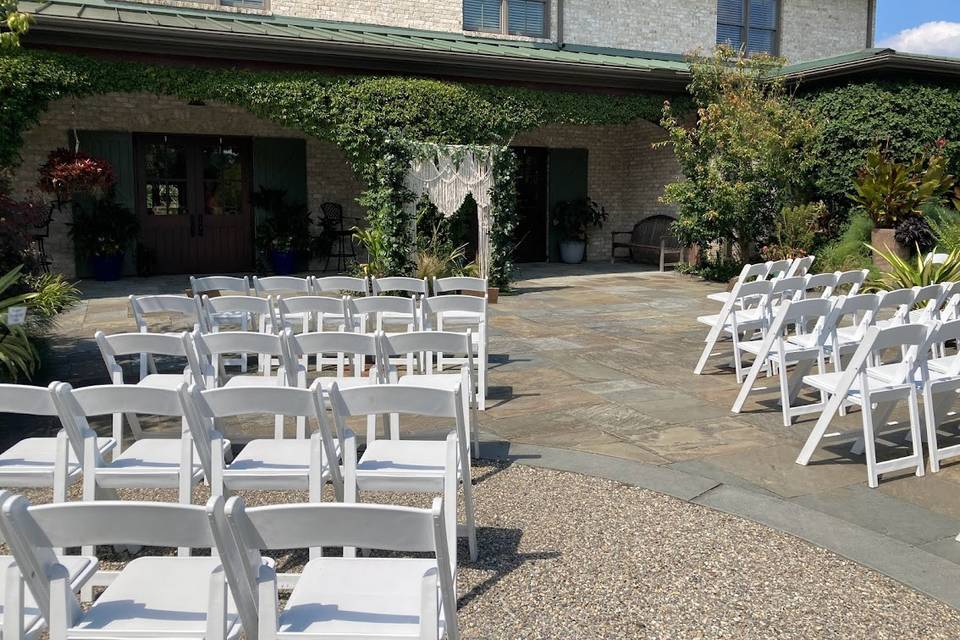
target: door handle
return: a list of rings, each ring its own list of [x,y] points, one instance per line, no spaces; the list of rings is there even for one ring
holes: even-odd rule
[[[190,222],[190,235],[191,237],[195,237],[196,233],[195,232],[195,222],[194,217],[193,215],[188,213]]]
[[[204,228],[203,213],[197,214],[198,230],[198,234],[201,238],[204,234]]]

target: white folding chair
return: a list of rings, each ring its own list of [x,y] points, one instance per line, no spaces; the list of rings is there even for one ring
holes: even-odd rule
[[[488,281],[484,278],[459,276],[439,278],[434,277],[432,283],[433,294],[438,295],[446,293],[460,293],[468,291],[486,296],[488,289]]]
[[[16,558],[12,555],[0,556],[0,626],[4,637],[10,639],[34,639],[46,628],[46,622],[29,588],[24,588],[24,579]],[[76,593],[83,589],[95,574],[98,567],[98,558],[88,556],[62,555],[62,549],[51,549],[51,554],[56,554],[55,559],[65,572],[64,580],[71,593]],[[0,507],[15,494],[0,489]],[[13,544],[7,541],[0,525],[0,543],[5,543],[12,550]]]
[[[313,288],[315,293],[332,292],[336,292],[341,295],[362,296],[370,295],[370,288],[367,278],[360,277],[338,276],[328,276],[326,277],[313,277]]]
[[[210,298],[204,295],[201,299],[201,308],[205,326],[201,325],[203,333],[218,333],[226,327],[241,331],[253,331],[263,333],[277,333],[279,329],[275,308],[275,302],[272,296],[263,297],[234,295],[230,296]],[[235,358],[223,358],[221,362],[223,366],[239,366],[241,373],[247,373],[248,369],[247,353],[241,353]],[[219,322],[216,318],[234,318],[239,317],[242,321],[229,323]],[[258,361],[258,366],[262,368],[264,363]]]
[[[942,323],[935,323],[930,331],[929,340],[930,353],[940,348],[940,357],[927,360],[927,378],[923,385],[923,395],[927,445],[931,472],[938,473],[942,461],[960,455],[960,444],[949,446],[941,446],[939,432],[940,420],[948,418],[957,419],[957,415],[952,411],[960,388],[960,355],[943,355],[943,346],[949,343],[960,344],[960,320],[953,320]]]
[[[784,278],[799,276],[796,272],[801,265],[798,265],[797,260],[785,259],[784,260],[772,261],[766,279],[775,281]]]
[[[130,333],[107,335],[97,330],[95,337],[112,383],[119,385],[125,384],[123,370],[116,358],[127,355],[147,353],[151,358],[159,355],[182,359],[187,365],[180,373],[153,373],[147,375],[134,384],[138,386],[168,389],[175,389],[184,382],[189,383],[203,384],[204,380],[202,368],[194,350],[192,341],[186,332],[177,335],[167,334]],[[121,414],[116,412],[113,416],[113,438],[116,443],[118,452],[123,450]],[[139,420],[135,414],[127,414],[126,418],[131,428],[132,435],[138,440],[144,437]]]
[[[468,329],[476,329],[470,333],[475,355],[477,394],[477,406],[481,411],[485,410],[488,387],[488,356],[487,298],[467,295],[442,295],[425,298],[422,303],[422,320],[421,329],[425,331],[445,331],[464,332]],[[462,365],[465,358],[450,358],[442,352],[435,352],[437,372],[442,373],[447,364]]]
[[[204,378],[206,388],[273,385],[279,386],[292,385],[297,378],[297,365],[291,362],[285,350],[281,336],[256,332],[228,331],[224,332],[203,334],[195,332],[191,335]],[[234,353],[256,353],[261,364],[256,374],[239,374],[226,378],[221,362],[223,355]],[[279,364],[275,372],[273,365],[274,358]]]
[[[207,557],[146,556],[134,559],[118,572],[100,572],[88,582],[108,585],[92,605],[83,609],[74,594],[76,584],[66,557],[57,558],[54,548],[118,544],[211,549],[216,545],[204,506],[138,502],[90,502],[31,506],[22,495],[6,498],[0,510],[0,526],[16,560],[16,571],[34,599],[39,615],[49,622],[49,637],[63,640],[173,638],[188,640],[231,640],[240,636],[240,621],[235,604],[228,595],[226,578],[217,553]],[[8,635],[4,629],[5,640],[24,638],[26,630]],[[95,563],[97,558],[89,557],[83,560]]]
[[[772,363],[779,373],[782,415],[784,426],[791,426],[793,417],[822,411],[826,398],[822,391],[820,402],[811,405],[793,406],[801,390],[803,377],[816,365],[818,373],[826,373],[825,357],[826,345],[835,328],[836,308],[844,302],[818,298],[783,302],[763,338],[739,343],[740,350],[754,355],[754,361],[732,409],[733,414],[740,412],[762,369]],[[792,379],[788,370],[790,366],[794,367]]]
[[[135,324],[138,332],[145,333],[150,332],[150,316],[162,315],[167,318],[175,318],[181,326],[181,330],[192,330],[200,326],[200,299],[181,295],[152,295],[136,296],[132,295],[128,298]],[[140,378],[145,377],[148,373],[157,373],[155,362],[146,354],[142,354],[140,361]]]
[[[749,264],[745,264],[734,285],[734,289],[745,283],[758,280],[765,280],[773,263],[768,261],[763,263]],[[732,289],[729,291],[725,291],[712,293],[707,296],[708,300],[724,303],[729,299],[732,293]]]
[[[837,283],[833,293],[841,293],[849,297],[857,295],[869,275],[869,269],[862,269],[843,272],[837,272]],[[844,289],[844,287],[849,287],[849,289]]]
[[[808,274],[815,260],[815,256],[812,255],[794,259],[790,265],[784,277],[789,277],[804,276]]]
[[[838,372],[842,369],[842,355],[856,349],[862,341],[868,328],[873,325],[880,303],[880,296],[876,294],[859,294],[861,295],[840,296],[835,307],[835,316],[834,327],[825,346],[834,366],[834,370]],[[805,336],[790,336],[789,341],[805,346],[809,346],[809,338]]]
[[[221,294],[225,292],[232,294],[246,296],[251,294],[251,286],[250,279],[245,276],[241,277],[227,276],[210,276],[202,277],[190,276],[191,290],[193,296],[209,295],[212,291]]]
[[[297,334],[287,331],[284,335],[287,345],[287,351],[291,359],[301,363],[297,371],[296,386],[306,389],[307,383],[306,369],[304,365],[309,354],[315,353],[330,357],[337,363],[336,374],[332,376],[322,374],[317,378],[327,389],[334,382],[339,382],[342,388],[365,385],[378,380],[385,381],[385,371],[380,365],[377,334],[364,334],[341,331],[316,332]],[[366,363],[368,357],[371,361],[371,368],[367,370]],[[351,365],[349,375],[347,371],[347,364]]]
[[[405,384],[444,389],[451,391],[460,389],[464,403],[463,412],[465,418],[467,436],[472,445],[474,457],[479,457],[479,421],[474,382],[473,342],[470,329],[465,333],[423,331],[389,336],[381,335],[379,342],[381,352],[380,361],[387,362],[392,358],[404,359],[405,373],[390,371],[390,381]],[[439,352],[463,357],[464,362],[458,373],[443,373],[435,369],[432,354]]]
[[[945,283],[945,289],[939,315],[940,320],[944,322],[960,319],[960,282],[954,282],[950,283]]]
[[[456,520],[458,483],[463,485],[465,523],[464,532],[468,540],[471,559],[476,560],[477,552],[474,500],[466,429],[461,392],[408,385],[382,384],[341,390],[335,382],[329,390],[329,398],[338,432],[346,431],[346,418],[354,416],[371,416],[397,414],[448,418],[455,420],[455,429],[443,441],[387,439],[371,439],[369,432],[366,448],[356,465],[357,501],[361,491],[440,492],[444,499],[447,535],[454,541],[459,531]]]
[[[906,321],[910,323],[927,324],[940,320],[940,312],[947,290],[943,284],[935,284],[922,287],[913,287],[916,293],[913,304],[913,309],[909,311],[906,317]]]
[[[735,368],[738,382],[742,381],[742,365],[740,357],[739,342],[742,333],[749,338],[757,331],[762,331],[769,322],[771,314],[770,300],[774,284],[769,280],[760,280],[741,284],[735,287],[719,313],[698,317],[697,321],[710,327],[705,340],[705,347],[694,370],[694,374],[701,375],[718,342],[723,335],[729,335],[733,341],[733,351]]]
[[[833,295],[838,285],[839,277],[839,273],[822,273],[820,274],[810,275],[806,276],[806,281],[802,299],[821,298],[829,298]]]
[[[349,323],[346,305],[346,297],[320,296],[302,296],[277,300],[281,327],[293,329],[295,323],[289,322],[286,318],[307,316],[308,322],[300,325],[303,330],[295,333],[301,333],[349,330]],[[324,357],[322,353],[316,353],[316,369],[318,373],[322,371],[323,367],[330,364],[337,365],[338,360]],[[309,364],[307,355],[301,363],[305,370]]]
[[[862,424],[862,445],[867,464],[868,486],[877,488],[880,475],[901,469],[913,469],[918,477],[924,475],[924,468],[917,385],[918,369],[925,372],[925,354],[922,349],[927,345],[928,327],[921,325],[910,324],[882,328],[871,326],[843,372],[809,375],[804,378],[804,383],[828,394],[829,398],[825,407],[797,459],[797,464],[806,465],[824,437],[833,419],[844,403],[861,407]],[[876,437],[887,431],[887,419],[899,401],[906,401],[909,411],[910,454],[878,462],[876,454]],[[902,360],[889,364],[871,364],[880,361],[884,352],[895,350],[902,355]],[[853,450],[858,453],[861,445],[859,439]]]
[[[246,508],[240,498],[228,499],[223,518],[214,504],[209,513],[215,535],[224,547],[231,541],[237,550],[224,565],[232,593],[247,606],[239,607],[246,635],[250,640],[357,639],[381,639],[455,640],[459,637],[456,616],[455,543],[444,530],[446,507],[438,497],[430,509],[380,505],[338,504],[291,504]],[[277,575],[272,561],[261,556],[262,551],[319,546],[357,547],[394,552],[388,557],[312,557],[300,575],[292,576]],[[294,584],[284,607],[278,613],[278,592],[285,582]],[[396,557],[396,552],[426,554],[430,557]]]
[[[81,479],[83,470],[82,463],[82,442],[73,441],[65,430],[60,429],[55,437],[29,437],[21,440],[0,454],[0,486],[8,487],[53,488],[53,502],[62,502],[66,500],[67,488]],[[53,387],[59,383],[52,383],[49,388],[14,384],[0,384],[0,413],[23,415],[55,417],[59,415],[53,396]],[[100,455],[106,455],[116,444],[112,438],[98,438],[95,445]]]
[[[886,328],[908,324],[908,316],[916,298],[916,289],[910,288],[883,292],[879,293],[880,299],[874,322],[875,325],[881,328]]]
[[[305,277],[287,276],[273,276],[261,278],[255,276],[252,278],[255,295],[264,298],[270,297],[275,300],[285,297],[311,295],[315,292],[312,276]],[[287,322],[298,322],[302,324],[305,331],[309,318],[305,315],[298,317],[288,315]]]
[[[413,296],[426,296],[428,293],[428,282],[427,278],[420,279],[409,277],[385,277],[383,278],[371,277],[371,289],[372,295],[377,296],[384,295],[389,292],[402,292],[410,294]]]
[[[391,296],[381,295],[361,298],[352,298],[348,296],[345,300],[345,304],[352,331],[363,333],[382,331],[392,328],[407,332],[416,330],[421,326],[415,298],[411,297]]]
[[[177,489],[180,504],[190,504],[193,487],[203,479],[203,469],[195,453],[188,427],[182,423],[180,439],[142,439],[134,442],[108,462],[98,452],[94,446],[95,432],[89,427],[88,418],[120,412],[179,418],[184,423],[184,413],[178,390],[120,385],[106,385],[72,389],[68,383],[60,383],[53,392],[64,429],[73,433],[70,437],[83,442],[84,469],[83,482],[83,498],[86,502],[101,499],[111,500],[117,498],[116,489],[127,488]],[[229,449],[229,442],[225,442],[221,456]],[[181,549],[181,554],[187,553],[188,549]]]
[[[347,452],[345,457],[352,462],[357,458],[354,434],[346,429],[342,438],[334,439],[325,419],[324,399],[318,382],[310,389],[271,387],[249,387],[241,389],[216,389],[204,391],[195,385],[180,391],[190,431],[213,495],[222,495],[236,490],[289,491],[307,491],[311,502],[320,502],[325,481],[333,482],[338,500],[344,500],[344,482],[339,463],[341,443]],[[223,418],[264,414],[303,418],[315,424],[317,428],[308,436],[305,430],[299,430],[295,438],[285,438],[281,430],[273,439],[254,439],[247,443],[228,466],[217,452],[222,450],[224,438],[216,423]]]

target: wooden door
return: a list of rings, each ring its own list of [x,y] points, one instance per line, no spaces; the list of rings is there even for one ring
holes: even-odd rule
[[[588,150],[581,148],[555,148],[549,150],[549,176],[548,207],[550,211],[559,202],[584,198],[588,196]],[[551,261],[559,261],[559,238],[555,228],[551,225],[549,236],[549,255]]]
[[[250,146],[248,140],[236,138],[160,135],[136,135],[134,145],[137,209],[141,219],[141,244],[150,253],[156,273],[209,273],[247,270],[252,266],[252,222],[250,202]]]

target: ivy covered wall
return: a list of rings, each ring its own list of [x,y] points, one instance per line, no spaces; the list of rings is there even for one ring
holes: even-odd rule
[[[213,100],[241,107],[260,117],[335,143],[342,149],[366,188],[361,201],[368,211],[369,223],[379,227],[394,240],[390,249],[397,270],[406,269],[409,241],[400,230],[405,228],[403,208],[409,197],[401,183],[409,159],[403,149],[391,141],[407,139],[456,144],[508,144],[517,133],[550,124],[604,125],[625,124],[640,119],[658,122],[665,96],[644,94],[618,96],[391,76],[328,75],[309,72],[268,71],[136,63],[110,59],[32,50],[0,54],[0,172],[17,165],[23,132],[35,124],[51,100],[116,92],[146,92],[189,100]],[[510,161],[503,160],[495,196],[497,225],[491,274],[494,285],[506,285],[510,275],[509,259],[515,200]]]
[[[820,134],[808,152],[814,163],[814,176],[817,196],[825,199],[836,210],[843,212],[850,206],[845,195],[851,190],[851,179],[864,162],[867,152],[878,144],[886,144],[898,159],[907,160],[942,139],[946,141],[945,151],[950,162],[950,172],[960,176],[960,84],[927,82],[905,79],[891,79],[849,83],[832,87],[812,89],[802,96],[800,104],[811,110],[820,128]]]

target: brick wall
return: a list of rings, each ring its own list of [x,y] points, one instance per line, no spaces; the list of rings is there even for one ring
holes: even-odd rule
[[[611,231],[630,230],[636,222],[652,215],[661,214],[673,215],[671,207],[657,202],[664,186],[679,175],[679,167],[670,149],[652,149],[653,143],[664,139],[666,133],[659,127],[644,120],[623,126],[550,126],[522,134],[511,142],[516,146],[544,146],[552,148],[586,148],[588,152],[588,195],[607,209],[609,217],[605,227],[590,232],[587,253],[588,260],[609,261],[611,249]]]
[[[716,36],[716,0],[566,0],[564,4],[564,37],[567,43],[673,53],[683,53],[696,49],[713,48]]]
[[[819,0],[783,0],[782,12],[781,55],[793,62],[816,59],[853,51],[865,48],[867,39],[868,0],[833,0],[826,2]]]
[[[128,94],[113,93],[76,100],[66,99],[52,103],[37,125],[25,133],[22,151],[22,161],[13,176],[13,186],[16,196],[36,188],[38,168],[52,149],[66,145],[73,127],[83,130],[100,130],[270,137],[306,137],[301,133],[259,118],[240,108],[212,103],[199,107],[190,106],[174,98],[147,94]],[[318,213],[320,204],[327,201],[340,202],[344,207],[346,216],[362,217],[362,208],[355,202],[361,188],[341,151],[329,142],[308,138],[307,143],[307,184],[309,207]],[[53,268],[71,278],[75,275],[72,241],[67,236],[66,216],[55,216],[45,248],[54,261]]]
[[[716,36],[716,0],[564,0],[564,40],[571,44],[673,53],[684,53],[697,49],[712,49]],[[793,62],[813,59],[864,48],[866,41],[868,0],[782,0],[781,52]],[[280,15],[462,33],[462,0],[356,0],[349,2],[334,0],[271,0],[270,12]],[[548,9],[551,38],[557,37],[557,1],[553,0]],[[176,0],[147,0],[167,2]]]

